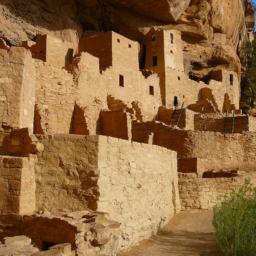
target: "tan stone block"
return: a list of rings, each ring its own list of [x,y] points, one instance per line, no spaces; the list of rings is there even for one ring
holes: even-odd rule
[[[5,158],[3,158],[3,167],[10,168],[22,168],[23,166],[23,158],[7,157]]]
[[[15,236],[13,237],[5,237],[5,245],[9,247],[22,247],[29,246],[31,243],[31,239],[25,236]]]

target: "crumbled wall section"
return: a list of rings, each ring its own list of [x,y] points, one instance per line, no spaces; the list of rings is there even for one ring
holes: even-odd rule
[[[2,156],[0,159],[0,214],[32,214],[35,210],[35,186],[34,159],[30,158],[12,157]]]
[[[176,153],[160,147],[121,140],[108,137],[99,136],[99,143],[98,167],[100,175],[98,182],[100,196],[97,210],[109,213],[111,218],[122,223],[121,227],[122,235],[121,247],[125,248],[151,236],[160,227],[170,220],[174,213],[179,211],[179,195],[177,185],[177,166]]]
[[[116,256],[120,238],[120,223],[114,221],[109,219],[108,214],[100,212],[91,211],[87,209],[82,211],[64,213],[55,215],[48,212],[30,215],[8,215],[0,216],[1,233],[0,234],[1,241],[5,241],[5,245],[0,243],[0,256],[12,255],[23,256],[97,256],[101,255],[108,256]]]
[[[256,184],[256,175],[251,173],[246,175],[229,178],[201,178],[196,175],[198,174],[183,174],[179,173],[179,188],[182,210],[201,209],[212,209],[215,205],[219,203],[223,200],[225,196],[233,191],[237,190],[244,184],[246,179],[250,179],[253,184]]]
[[[165,124],[170,125],[173,127],[178,127],[182,129],[189,130],[194,130],[194,118],[195,114],[194,112],[189,110],[190,109],[167,109],[163,107],[159,107],[158,113],[156,119],[156,120],[164,123]]]

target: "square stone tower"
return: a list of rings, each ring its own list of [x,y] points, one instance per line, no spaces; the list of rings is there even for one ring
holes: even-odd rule
[[[166,73],[167,69],[171,69],[177,71],[177,73],[184,72],[183,55],[183,50],[182,46],[181,33],[176,30],[152,29],[148,34],[146,38],[146,54],[145,69],[151,70],[155,72],[159,75],[160,79],[160,86],[162,102],[163,105],[166,105],[166,95],[168,90],[166,80]],[[176,86],[173,83],[172,86]]]

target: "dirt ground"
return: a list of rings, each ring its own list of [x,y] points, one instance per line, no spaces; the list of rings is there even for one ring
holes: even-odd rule
[[[129,251],[121,254],[118,256],[221,256],[217,251],[214,239],[212,220],[213,214],[209,211],[201,211],[199,212],[183,212],[174,217],[169,224],[156,235],[149,240],[143,242],[139,245],[133,248]]]

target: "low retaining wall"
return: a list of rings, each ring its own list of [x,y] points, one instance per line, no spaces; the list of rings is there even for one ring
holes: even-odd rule
[[[230,134],[225,134],[217,132],[190,131],[173,129],[162,124],[154,122],[138,123],[133,123],[133,140],[139,142],[148,143],[149,139],[149,136],[153,137],[153,144],[164,147],[177,152],[178,158],[182,160],[180,162],[182,169],[178,169],[183,172],[184,165],[192,159],[197,159],[197,164],[194,160],[194,166],[193,168],[185,166],[185,172],[192,170],[194,172],[196,167],[198,173],[203,173],[208,171],[229,170],[238,169],[244,171],[249,170],[256,171],[256,156],[255,152],[256,148],[256,132],[250,132]]]
[[[208,210],[206,209],[211,209],[217,204],[222,201],[225,196],[229,193],[238,189],[245,184],[246,179],[250,179],[253,184],[256,185],[256,174],[250,174],[252,173],[246,175],[228,178],[202,178],[197,176],[199,175],[192,173],[188,174],[180,173],[179,176],[179,188],[182,210],[201,209]]]
[[[207,117],[203,117],[200,115],[195,115],[194,120],[195,126],[195,130],[200,131],[210,131],[226,133],[241,133],[247,131],[252,131],[252,132],[256,131],[256,118],[248,116],[243,116],[229,117],[215,118]]]

